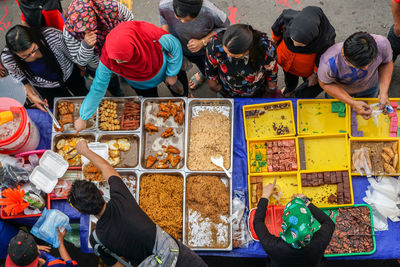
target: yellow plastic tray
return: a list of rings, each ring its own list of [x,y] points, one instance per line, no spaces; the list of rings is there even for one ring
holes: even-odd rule
[[[337,185],[328,185],[326,184],[322,186],[314,187],[301,187],[301,173],[315,173],[315,171],[302,171],[298,173],[298,183],[300,186],[301,193],[312,199],[312,203],[318,207],[322,208],[327,207],[340,207],[352,205],[354,204],[354,199],[353,192],[352,181],[350,173],[348,169],[339,169],[335,170],[329,169],[324,170],[320,170],[316,172],[348,171],[349,173],[349,179],[351,198],[351,203],[341,204],[342,205],[336,204],[332,204],[328,203],[328,197],[332,194],[337,193]]]
[[[298,137],[298,146],[300,150],[300,139],[304,139],[304,147],[306,166],[305,170],[312,171],[328,170],[347,169],[349,168],[349,154],[347,134],[339,134],[335,135],[313,135]],[[299,155],[300,167],[301,169],[302,154],[299,150]]]
[[[256,140],[274,137],[296,136],[296,133],[294,117],[292,101],[281,101],[279,102],[272,102],[260,104],[251,105],[247,105],[243,106],[243,118],[245,131],[245,135],[247,140]],[[250,110],[254,110],[257,109],[266,112],[257,118],[246,119],[245,112]],[[289,133],[282,135],[277,135],[273,128],[273,122],[277,126],[282,125],[289,128]],[[264,107],[269,106],[276,105],[278,104],[289,104],[289,108],[270,111],[265,110]]]
[[[400,157],[400,138],[371,138],[355,137],[351,137],[349,143],[349,155],[350,153],[349,160],[349,167],[352,175],[358,176],[362,175],[352,170],[352,158],[353,152],[352,143],[355,142],[398,142],[398,151],[397,151]],[[392,174],[383,174],[386,176],[399,176],[400,174],[399,169],[400,171],[400,161],[397,165],[397,169],[398,173]],[[378,173],[374,175],[382,175],[382,173]]]
[[[375,138],[384,137],[390,137],[390,119],[388,115],[380,114],[379,117],[379,125],[377,126],[372,118],[365,120],[361,115],[356,115],[358,131],[363,131],[363,137]],[[372,104],[379,103],[378,98],[356,98],[356,100],[366,101],[369,105]],[[348,118],[349,134],[354,137],[351,130],[351,109]],[[400,102],[400,98],[390,98],[390,102]],[[399,121],[400,123],[400,110],[396,110]]]
[[[295,140],[296,153],[297,165],[298,166],[297,170],[301,169],[300,168],[299,161],[299,152],[297,138],[295,137],[284,137],[282,138],[273,138],[262,140],[253,140],[247,141],[247,152],[248,170],[249,174],[254,174],[267,173],[268,171],[268,164],[264,167],[259,167],[259,171],[255,171],[255,167],[251,166],[252,162],[254,162],[255,158],[257,152],[261,152],[262,160],[268,162],[267,153],[267,148],[265,148],[265,142],[270,141],[282,140],[280,141],[289,140]],[[253,144],[258,146],[260,148],[254,148]],[[269,172],[272,173],[279,173],[277,172]],[[293,171],[291,172],[295,172],[297,171]]]
[[[250,181],[251,177],[263,177],[263,187],[270,183],[272,183],[276,176],[277,180],[276,183],[280,188],[283,194],[279,202],[277,202],[275,198],[271,197],[270,200],[269,205],[274,204],[274,205],[285,206],[292,198],[293,194],[297,194],[301,192],[300,185],[298,182],[297,173],[293,172],[289,173],[290,172],[284,173],[279,172],[277,173],[260,174],[248,175],[248,189],[250,186]],[[250,201],[251,199],[251,190],[249,189],[248,192]],[[249,200],[249,206],[250,209],[254,208]]]
[[[331,108],[332,102],[338,102],[338,100],[328,99],[315,99],[310,100],[297,100],[297,131],[299,135],[320,134],[327,134],[348,133],[348,125],[349,107],[350,106],[346,105],[345,117],[339,117],[338,113],[332,113]]]

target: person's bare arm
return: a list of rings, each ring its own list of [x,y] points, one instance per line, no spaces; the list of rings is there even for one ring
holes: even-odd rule
[[[169,27],[166,23],[165,25],[161,25],[161,28],[167,32],[170,33]]]
[[[93,164],[96,167],[101,171],[104,178],[105,178],[107,182],[110,176],[116,176],[121,177],[118,173],[107,161],[97,154],[90,150],[86,141],[80,141],[76,146],[77,152],[82,155],[89,159]]]
[[[29,84],[25,84],[25,87],[28,99],[32,102],[34,106],[44,112],[46,112],[46,111],[43,106],[44,105],[48,106],[48,104],[46,100],[42,100],[39,96],[34,90],[31,84],[27,83]]]
[[[396,35],[400,37],[400,4],[398,3],[394,0],[392,0],[391,3],[392,11],[394,22],[394,31]]]
[[[390,105],[390,103],[388,93],[393,71],[393,61],[384,64],[382,64],[378,67],[379,79],[379,94],[378,98],[381,105],[381,107],[383,110],[385,105]]]
[[[65,247],[64,243],[64,239],[66,232],[66,230],[65,229],[62,233],[59,229],[59,228],[57,229],[58,233],[59,244],[60,244],[58,249],[61,257],[64,261],[71,261],[72,259],[69,254]]]
[[[327,93],[331,96],[351,106],[355,111],[366,119],[369,119],[371,116],[372,110],[370,106],[364,102],[362,101],[357,101],[352,98],[345,90],[338,85],[333,83],[328,84],[324,83],[320,80],[319,79],[319,83],[321,87]]]

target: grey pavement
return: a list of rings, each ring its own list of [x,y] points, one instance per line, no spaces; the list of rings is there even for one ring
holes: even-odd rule
[[[327,0],[323,1],[309,0],[212,0],[219,8],[225,11],[232,21],[242,23],[248,23],[252,25],[257,29],[270,34],[270,28],[282,10],[288,8],[299,9],[309,5],[321,6],[335,28],[337,33],[336,42],[344,41],[351,34],[357,31],[365,31],[386,36],[393,22],[389,0]],[[15,0],[0,0],[0,48],[4,47],[5,41],[4,42],[5,29],[20,23],[20,12]],[[159,25],[158,12],[158,0],[137,0],[132,2],[132,10],[137,20],[147,21],[154,24]],[[390,97],[400,97],[400,66],[399,60],[395,65],[390,92]],[[198,89],[190,92],[196,97],[215,97],[215,93],[210,90],[206,84],[205,84]],[[160,85],[159,90],[160,96],[171,96],[168,90],[164,85]],[[126,84],[122,84],[126,95],[135,95],[134,91]],[[280,69],[278,84],[279,88],[283,88],[283,73]],[[67,7],[71,0],[62,0],[63,6]],[[195,66],[188,74],[189,79],[196,70]]]

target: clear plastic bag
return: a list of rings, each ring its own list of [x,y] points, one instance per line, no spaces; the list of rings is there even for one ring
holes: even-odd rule
[[[369,154],[369,148],[365,147],[353,151],[352,159],[352,163],[354,167],[357,171],[359,173],[362,175],[366,175],[368,178],[372,176],[372,165],[371,160]]]
[[[388,218],[394,222],[400,221],[400,208],[399,210],[400,200],[399,196],[400,190],[400,184],[397,178],[389,177],[382,177],[379,181],[373,178],[368,179],[370,183],[366,192],[366,197],[363,198],[364,202],[368,203],[372,207],[374,216],[375,230],[380,231],[388,229],[387,218]]]
[[[58,248],[59,246],[58,233],[57,229],[71,231],[71,227],[69,223],[69,217],[60,211],[55,209],[48,210],[44,209],[43,213],[31,230],[31,233],[35,236],[47,242],[53,246],[53,247]]]
[[[0,179],[0,186],[9,188],[10,187],[16,187],[18,183],[19,184],[28,182],[30,173],[25,169],[24,168],[16,167],[11,165],[5,164],[4,167],[4,174],[1,179],[1,176]]]
[[[236,248],[244,247],[248,247],[249,243],[253,242],[253,241],[248,230],[247,220],[248,214],[248,209],[245,204],[245,192],[241,190],[235,190],[233,193],[232,216],[231,217],[233,234],[233,247]]]

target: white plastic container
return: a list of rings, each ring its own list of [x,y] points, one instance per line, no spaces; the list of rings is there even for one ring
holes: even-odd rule
[[[94,142],[90,142],[92,143],[88,143],[88,145],[89,149],[100,156],[106,160],[107,160],[109,156],[108,151],[108,146],[106,143]],[[84,166],[90,162],[89,159],[88,159],[82,155],[81,159]]]
[[[64,175],[67,170],[69,165],[67,161],[60,155],[52,151],[47,150],[42,156],[39,162],[39,166],[34,169],[29,178],[30,182],[34,184],[37,188],[48,194],[52,192],[58,181],[58,178],[60,178]]]

